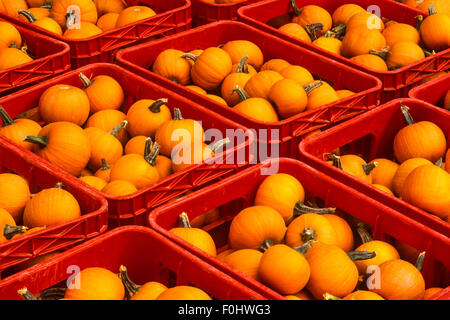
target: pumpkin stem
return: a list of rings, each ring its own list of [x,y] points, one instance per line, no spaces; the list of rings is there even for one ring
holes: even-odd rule
[[[343,37],[346,31],[346,26],[343,24],[339,24],[327,32],[324,36],[326,37],[330,37],[334,36],[334,37],[339,39]]]
[[[389,55],[389,51],[385,50],[375,50],[373,49],[369,51],[369,54],[372,54],[378,56],[384,60],[386,61],[388,59]]]
[[[47,140],[49,140],[47,136],[27,136],[25,139],[25,141],[33,143],[38,145],[42,148],[46,147],[49,141]]]
[[[321,30],[323,30],[323,24],[321,23],[314,23],[306,26],[305,29],[312,41],[314,41],[318,39],[317,32]]]
[[[342,299],[329,293],[325,293],[323,296],[325,300],[342,300]]]
[[[351,251],[347,252],[347,254],[353,262],[354,261],[363,260],[367,260],[375,257],[376,256],[376,252],[375,251],[371,252],[365,250],[363,251]]]
[[[166,104],[168,101],[168,99],[166,98],[162,98],[155,101],[150,105],[148,109],[152,112],[155,113],[159,113],[161,110],[161,106]]]
[[[423,266],[426,252],[424,251],[419,254],[415,264],[415,267],[420,271],[422,271]]]
[[[423,49],[423,51],[426,57],[428,57],[432,56],[436,54],[435,50],[432,50],[431,52],[427,50]]]
[[[301,14],[302,10],[299,9],[296,4],[295,0],[290,0],[291,5],[293,9],[295,15],[298,16]]]
[[[424,20],[424,17],[421,15],[417,15],[419,16],[416,16],[417,21],[416,25],[416,29],[420,32],[420,29],[422,24]]]
[[[152,143],[151,138],[147,138],[146,141],[144,153],[144,158],[151,166],[155,166],[157,157],[159,155],[160,149],[160,145],[156,142]]]
[[[54,188],[61,189],[65,188],[64,187],[64,184],[62,182],[58,182],[55,186]]]
[[[250,98],[250,97],[243,88],[242,89],[239,85],[235,85],[235,87],[233,89],[232,93],[234,93],[236,92],[241,102],[246,100]]]
[[[6,224],[4,228],[3,235],[7,240],[9,240],[15,236],[15,235],[25,233],[29,228],[25,226],[11,226],[7,224]]]
[[[38,300],[58,300],[64,298],[66,290],[66,288],[51,288],[44,290],[39,296]]]
[[[26,287],[23,288],[18,290],[17,293],[23,297],[24,299],[29,300],[37,300],[37,299],[34,295],[30,293]]]
[[[111,169],[111,167],[107,162],[105,158],[102,158],[101,161],[102,161],[102,165],[101,170],[105,171]]]
[[[376,162],[374,162],[367,164],[363,164],[362,166],[364,171],[366,175],[370,175],[371,171],[375,169],[378,165],[378,162],[374,161]]]
[[[305,243],[311,240],[316,240],[317,235],[315,230],[314,230],[311,228],[305,228],[301,233],[301,238],[304,243]]]
[[[305,92],[308,94],[312,91],[321,86],[322,86],[323,82],[321,81],[317,81],[319,82],[315,82],[308,85],[304,87]]]
[[[82,73],[80,73],[79,76],[80,79],[83,84],[83,85],[85,89],[91,86],[93,83],[89,78]]]
[[[184,53],[181,57],[186,59],[190,59],[195,62],[197,61],[195,60],[197,60],[199,56],[191,53]]]
[[[21,10],[18,11],[18,14],[22,14],[30,23],[35,23],[33,22],[37,21],[36,17],[30,12],[26,10],[21,9]]]
[[[437,14],[437,13],[435,9],[434,4],[432,1],[428,9],[429,16],[430,15],[432,15]]]
[[[227,138],[220,140],[212,144],[208,145],[209,148],[216,154],[223,149],[223,147],[230,143],[230,140],[227,136]]]
[[[264,240],[262,244],[259,246],[259,250],[263,252],[264,252],[274,245],[274,241],[270,239],[265,239],[267,240]]]
[[[40,7],[42,8],[49,9],[49,10],[52,9],[53,4],[53,0],[45,0],[44,5]]]
[[[358,223],[357,226],[356,230],[361,239],[363,244],[369,242],[373,240],[372,236],[371,236],[366,227],[364,223]]]
[[[248,68],[247,59],[248,61],[248,57],[246,54],[240,61],[237,68],[237,73],[249,73]]]
[[[440,158],[439,160],[435,162],[435,165],[442,169],[443,167],[443,158]]]
[[[415,123],[415,122],[412,117],[410,113],[409,112],[409,107],[405,105],[402,102],[401,106],[401,110],[404,116],[406,123],[406,125],[411,125]]]
[[[15,123],[13,120],[8,114],[5,109],[1,106],[0,107],[0,118],[2,121],[2,127],[5,127],[11,125]]]
[[[12,43],[7,47],[10,48],[14,48],[19,49],[18,45],[16,43]]]
[[[303,255],[307,254],[306,253],[317,240],[309,240],[300,246],[292,248]]]
[[[336,210],[336,208],[316,208],[305,205],[302,201],[299,201],[295,204],[293,217],[295,218],[301,215],[306,213],[325,214],[334,214]]]
[[[127,126],[128,122],[129,121],[125,120],[111,130],[109,133],[110,134],[115,137],[117,138],[117,137],[122,130]]]
[[[179,108],[174,108],[174,113],[173,120],[184,120],[184,118],[182,116],[181,112]]]
[[[136,284],[130,279],[125,266],[121,265],[120,268],[119,278],[121,279],[123,284],[125,288],[127,298],[129,299],[135,295],[141,288],[142,286]]]
[[[179,215],[179,223],[180,227],[185,228],[191,228],[191,227],[188,215],[184,212],[183,213]]]
[[[340,156],[331,153],[329,154],[325,154],[328,155],[328,160],[330,160],[331,159],[333,163],[333,166],[341,170],[343,170],[340,159]]]

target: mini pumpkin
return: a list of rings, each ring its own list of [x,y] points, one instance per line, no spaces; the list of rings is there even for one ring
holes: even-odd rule
[[[88,97],[90,104],[90,109],[91,113],[95,113],[102,110],[109,109],[118,109],[121,107],[124,100],[124,91],[119,82],[110,76],[104,75],[100,75],[96,76],[91,80],[82,73],[80,73],[79,76],[84,86],[84,90]]]
[[[132,137],[141,135],[144,136],[148,136],[154,138],[156,133],[157,129],[167,122],[171,120],[171,114],[170,110],[166,105],[168,100],[164,98],[155,100],[145,99],[138,100],[132,105],[127,113],[127,120],[129,124],[127,130]]]
[[[269,92],[268,99],[276,106],[277,112],[281,118],[288,118],[297,115],[305,110],[308,102],[307,94],[303,87],[301,86],[295,81],[291,79],[282,79],[274,84],[271,88]]]
[[[271,103],[267,100],[263,98],[259,97],[249,97],[245,90],[238,86],[237,84],[234,89],[238,96],[241,101],[236,105],[235,105],[233,109],[244,114],[249,117],[256,120],[268,122],[278,122],[279,120],[278,116],[276,112]]]
[[[183,56],[184,52],[174,49],[166,49],[159,54],[155,60],[152,67],[152,71],[159,75],[177,83],[182,85],[186,85],[190,82],[190,78],[191,66],[190,61],[186,60]]]
[[[231,59],[233,64],[239,63],[244,56],[248,57],[247,63],[253,66],[258,71],[264,62],[264,57],[262,52],[260,48],[254,43],[250,41],[246,40],[231,40],[224,44],[225,45],[221,48],[227,52]]]
[[[131,6],[123,10],[119,13],[119,16],[116,23],[116,28],[119,28],[125,25],[126,25],[142,20],[152,17],[156,15],[156,12],[152,9],[149,7],[136,5],[138,6]]]
[[[125,289],[128,300],[154,300],[163,292],[168,289],[165,285],[159,282],[153,281],[149,281],[142,285],[138,285],[131,280],[127,272],[127,268],[121,264],[119,276],[122,281],[123,285]]]

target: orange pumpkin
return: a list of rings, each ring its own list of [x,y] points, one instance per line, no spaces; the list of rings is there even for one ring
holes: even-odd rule
[[[370,69],[371,69],[388,72],[388,68],[386,63],[384,59],[379,56],[372,54],[367,53],[367,54],[358,55],[351,58],[349,59],[352,61],[357,64],[362,65]]]
[[[124,180],[116,180],[109,182],[102,190],[102,192],[112,196],[124,196],[136,193],[138,190],[134,185],[134,184],[128,181]]]
[[[304,41],[308,43],[312,43],[312,41],[307,31],[300,25],[296,23],[289,23],[285,24],[279,28],[278,29],[279,31],[288,35],[294,38]]]
[[[444,50],[450,47],[450,8],[448,13],[436,13],[435,6],[430,6],[429,10],[430,15],[424,19],[420,26],[420,31],[421,37],[426,47],[431,50],[439,51]],[[440,28],[436,28],[437,25]]]
[[[190,82],[190,78],[191,66],[190,62],[183,57],[184,52],[174,49],[166,49],[159,54],[155,60],[152,67],[152,71],[161,76],[182,85],[186,85]]]
[[[99,16],[101,16],[108,13],[119,13],[123,11],[127,6],[127,4],[125,0],[93,0],[96,6]]]
[[[319,108],[332,103],[336,101],[341,100],[340,99],[333,87],[331,87],[328,83],[318,80],[320,81],[315,81],[304,88],[307,93],[308,97],[308,101],[307,105],[306,110],[311,110]]]
[[[428,121],[422,121],[415,123],[409,112],[409,108],[402,104],[401,110],[405,118],[407,126],[403,128],[395,135],[393,148],[396,159],[401,163],[411,158],[424,158],[434,162],[444,157],[447,148],[447,144],[445,135],[439,127],[433,123]]]
[[[69,29],[68,29],[63,33],[63,37],[70,39],[85,39],[93,37],[102,33],[103,31],[96,25],[92,23],[82,21],[79,28]]]
[[[275,210],[269,207],[263,206],[251,206],[240,211],[232,220],[228,236],[228,240],[231,248],[240,249],[257,249],[267,241],[273,241],[274,244],[281,243],[284,237],[286,230],[285,222],[280,214]]]
[[[247,276],[259,282],[259,277],[258,272],[261,260],[263,253],[257,250],[253,249],[239,249],[241,250],[236,250],[230,253],[223,258],[223,262],[235,269],[243,273]]]
[[[291,65],[290,63],[285,60],[281,59],[271,59],[267,61],[261,66],[260,71],[269,70],[275,71],[281,74],[282,70]]]
[[[240,101],[239,97],[234,90],[235,86],[237,85],[243,88],[252,76],[249,72],[245,72],[245,67],[247,59],[246,55],[239,63],[236,72],[232,72],[226,77],[222,83],[221,88],[221,95],[226,102],[227,105],[232,106],[237,105]]]
[[[195,287],[189,286],[177,286],[168,289],[163,292],[158,296],[156,300],[212,300],[207,293],[200,289]]]
[[[7,239],[4,234],[5,227],[6,225],[13,226],[17,226],[13,217],[9,212],[2,208],[0,208],[0,244],[1,244],[7,241]]]
[[[145,6],[131,6],[121,11],[117,20],[116,24],[116,28],[117,28],[142,20],[152,17],[156,15],[155,11],[149,7]]]
[[[90,158],[91,153],[91,149],[88,138],[83,129],[76,125],[70,122],[54,122],[42,128],[37,136],[27,136],[26,141],[36,144],[33,151],[46,160],[75,176],[79,175],[81,171],[85,168]]]
[[[366,12],[366,10],[360,6],[355,4],[352,4],[348,3],[350,4],[345,4],[340,6],[333,12],[332,17],[333,24],[336,26],[341,25],[347,25],[350,19],[353,16],[358,13]]]
[[[3,34],[0,38],[0,48],[4,48],[13,47],[20,48],[22,45],[22,38],[20,34],[20,33],[15,26],[9,23],[4,21],[0,21],[0,34]]]
[[[341,50],[343,56],[350,58],[361,55],[368,54],[372,50],[377,50],[379,51],[386,47],[386,40],[383,36],[379,30],[374,29],[370,30],[365,28],[351,30],[347,32],[342,41],[342,45]]]
[[[423,165],[432,164],[432,162],[426,159],[422,158],[412,158],[405,161],[400,165],[395,174],[392,183],[392,191],[400,198],[403,188],[404,182],[410,173],[416,168]]]
[[[390,24],[382,33],[386,40],[386,44],[391,47],[398,42],[411,42],[419,45],[420,39],[420,34],[418,30],[412,26],[407,24],[401,23]]]
[[[64,298],[72,300],[123,300],[125,296],[125,289],[119,277],[114,273],[104,268],[94,267],[84,269],[78,274],[80,285],[71,287],[66,290]]]
[[[84,176],[79,178],[79,180],[80,180],[92,187],[100,191],[107,185],[107,182],[104,180],[98,177],[94,176]]]
[[[31,227],[39,227],[55,225],[73,220],[81,216],[81,210],[78,202],[74,196],[69,192],[63,189],[63,185],[59,183],[54,188],[44,189],[32,197],[30,201],[28,201],[25,207],[23,215],[23,221],[26,226]]]
[[[324,296],[326,300],[385,300],[384,298],[377,294],[373,292],[364,290],[357,290],[347,295],[343,298],[342,299],[331,295],[327,293]]]
[[[267,99],[269,94],[270,90],[275,83],[283,79],[282,75],[275,71],[269,70],[264,70],[266,71],[261,71],[255,75],[250,78],[246,83],[244,89],[250,97],[257,97]]]
[[[411,42],[407,42],[401,41],[397,42],[391,46],[387,55],[387,65],[389,69],[395,69],[412,64],[418,61],[425,59],[425,54],[422,48],[418,45]]]
[[[313,42],[314,45],[322,49],[330,52],[335,54],[341,57],[341,53],[342,41],[336,38],[329,36],[326,35],[319,38],[314,41]]]
[[[119,15],[120,14],[111,12],[112,13],[107,13],[101,16],[98,20],[96,24],[97,26],[98,27],[104,32],[114,29],[116,29],[115,28]]]
[[[291,247],[297,247],[306,243],[311,240],[316,240],[320,242],[332,245],[338,244],[337,243],[335,230],[332,224],[327,218],[315,213],[305,213],[296,218],[288,225],[285,238],[285,243]]]
[[[63,28],[67,27],[70,29],[75,21],[88,22],[94,24],[96,23],[98,18],[97,9],[93,1],[89,0],[53,0],[52,5],[51,14],[50,16]],[[77,8],[78,12],[73,8]]]
[[[277,112],[281,118],[288,118],[297,115],[305,110],[308,102],[307,94],[303,87],[295,81],[291,79],[282,79],[274,84],[271,88],[269,92],[268,99],[276,106]]]
[[[285,295],[297,293],[305,287],[310,277],[310,268],[308,263],[303,254],[284,244],[275,244],[265,251],[260,260],[258,271],[258,275],[261,281],[281,294]]]
[[[397,163],[388,159],[382,158],[376,158],[369,163],[377,163],[377,166],[373,169],[371,173],[372,177],[372,184],[379,184],[384,186],[393,191],[393,181],[399,167]]]
[[[125,266],[121,265],[120,270],[119,276],[122,281],[123,285],[125,289],[127,298],[130,300],[154,300],[163,292],[168,289],[164,284],[154,281],[147,282],[142,285],[138,285],[133,282],[129,277]]]
[[[124,93],[122,88],[120,84],[113,78],[109,76],[105,75],[99,75],[95,77],[91,80],[82,73],[80,73],[79,76],[84,86],[84,90],[88,97],[90,104],[90,109],[91,113],[95,113],[102,110],[109,109],[119,109],[124,101]]]
[[[85,128],[95,127],[103,130],[108,132],[112,130],[125,120],[127,120],[127,115],[119,110],[110,109],[106,109],[97,112],[91,115],[88,119],[85,125]],[[121,141],[122,145],[125,145],[128,140],[128,130],[120,130],[117,136],[117,140]]]
[[[156,100],[144,99],[139,100],[131,106],[127,114],[127,119],[129,123],[128,128],[129,134],[134,137],[140,135],[154,137],[158,128],[162,126],[165,123],[171,120],[171,113],[166,104],[168,100],[164,98]]]
[[[42,10],[48,14],[47,16],[35,16],[31,10],[27,11],[28,10],[20,10],[19,13],[20,14],[24,17],[27,22],[31,23],[35,26],[37,26],[46,30],[54,33],[60,35],[64,34],[63,33],[61,26],[53,19],[48,16],[49,14],[50,14],[48,10],[40,8]]]
[[[256,120],[268,122],[278,122],[279,120],[278,116],[276,112],[271,103],[267,100],[263,98],[259,97],[249,97],[245,90],[240,87],[237,84],[234,89],[238,96],[241,102],[234,106],[234,110],[238,111],[251,118]]]
[[[338,160],[338,164],[337,167],[341,169],[347,173],[367,183],[372,184],[372,176],[371,172],[377,166],[377,162],[375,162],[368,164],[360,157],[356,155],[350,154],[345,155],[341,156],[332,155],[331,157]]]
[[[422,300],[425,293],[425,282],[421,273],[415,266],[408,262],[400,259],[386,261],[379,266],[380,270],[380,282],[382,285],[378,288],[369,289],[388,300]]]
[[[334,230],[335,236],[335,243],[338,247],[347,252],[353,249],[354,245],[354,239],[352,230],[350,226],[347,221],[343,218],[334,214],[323,214],[323,218],[324,217],[330,222]]]
[[[314,79],[312,75],[306,68],[296,65],[290,65],[284,68],[283,68],[280,74],[282,77],[294,80],[295,81],[300,85],[304,87],[314,82]]]
[[[239,63],[244,56],[248,57],[247,63],[253,66],[258,71],[264,62],[264,58],[263,54],[261,50],[257,45],[250,41],[246,40],[230,40],[221,48],[227,52],[231,59],[233,64]]]
[[[31,151],[33,144],[25,141],[25,138],[30,135],[37,135],[42,128],[38,123],[32,120],[26,119],[22,119],[12,120],[6,111],[0,105],[0,117],[2,121],[2,127],[0,127],[0,135],[5,137],[13,141],[17,144]]]
[[[186,213],[183,212],[179,217],[180,227],[176,227],[169,230],[170,232],[188,242],[192,245],[209,254],[215,257],[217,253],[216,248],[214,241],[207,231],[197,228],[193,228],[190,226],[189,219]]]
[[[102,167],[97,170],[94,175],[95,176],[109,183],[110,181],[111,166],[107,163],[105,159],[103,157],[102,162]]]
[[[18,11],[22,9],[24,10],[28,9],[27,1],[23,0],[1,0],[0,3],[0,12],[2,12],[10,16],[17,18],[19,17]]]
[[[443,290],[443,288],[435,287],[430,288],[426,289],[424,295],[423,300],[428,300]]]
[[[330,14],[324,9],[318,6],[314,5],[307,5],[299,10],[296,5],[295,1],[291,1],[291,4],[294,10],[295,15],[293,19],[292,17],[292,22],[297,23],[303,27],[306,27],[313,24],[322,24],[322,27],[318,33],[319,37],[324,34],[331,29],[332,25],[332,18]]]
[[[346,25],[347,32],[350,32],[354,30],[374,30],[383,31],[384,27],[383,21],[376,15],[372,13],[366,11],[364,12],[356,13],[350,18]]]
[[[19,49],[12,47],[10,48],[1,48],[0,51],[0,71],[5,70],[19,66],[30,62],[34,60],[26,53]]]
[[[62,84],[58,84],[50,87],[44,91],[39,100],[39,112],[41,117],[46,123],[50,123],[62,121],[66,121],[71,122],[81,127],[85,123],[89,116],[90,108],[90,103],[87,94],[80,88],[69,85]]]

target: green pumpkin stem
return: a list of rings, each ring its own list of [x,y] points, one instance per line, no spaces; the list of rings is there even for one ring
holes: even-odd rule
[[[323,82],[321,81],[317,81],[319,82],[314,82],[310,84],[305,86],[304,89],[307,94],[308,94],[312,91],[320,87],[321,85],[322,87]]]
[[[240,61],[237,68],[236,72],[239,73],[249,73],[247,61],[248,60],[248,56],[246,54]]]
[[[18,14],[22,14],[30,23],[33,23],[37,21],[36,17],[29,11],[21,9],[21,10],[18,11]]]
[[[234,87],[232,93],[234,93],[236,92],[241,102],[246,100],[250,98],[250,97],[245,90],[238,85],[234,85],[236,86]]]
[[[311,207],[306,205],[301,201],[299,201],[295,204],[293,216],[295,218],[303,214],[309,213],[322,214],[334,214],[336,210],[336,208],[319,208]]]
[[[407,126],[410,125],[414,124],[415,122],[412,117],[410,113],[409,112],[409,107],[403,104],[401,104],[401,112],[402,112],[405,119],[405,121]]]
[[[434,4],[432,1],[428,9],[428,12],[430,16],[438,13],[436,11],[434,5]]]
[[[371,236],[366,227],[364,223],[358,223],[356,229],[357,232],[361,239],[363,244],[369,242],[373,240],[372,236]]]
[[[184,120],[184,118],[182,116],[181,112],[179,108],[174,108],[174,113],[173,120]]]
[[[199,56],[191,53],[184,53],[181,57],[186,59],[190,59],[195,62],[197,61],[195,60],[197,60]]]
[[[223,149],[223,147],[230,143],[231,140],[227,137],[227,138],[220,140],[212,144],[208,145],[209,148],[216,154]]]
[[[121,265],[120,268],[119,278],[120,278],[125,288],[127,299],[129,299],[135,295],[141,288],[142,286],[136,284],[130,279],[125,266]]]
[[[416,25],[416,29],[420,32],[420,29],[422,24],[424,20],[424,17],[421,15],[419,15],[415,17],[417,21]]]
[[[29,228],[25,226],[11,226],[7,224],[6,224],[3,231],[3,236],[8,240],[9,240],[18,234],[22,234],[26,232]]]
[[[129,121],[125,120],[118,125],[112,129],[109,133],[110,134],[115,137],[117,138],[117,137],[122,130],[127,126],[128,122]]]
[[[442,169],[443,167],[443,162],[444,164],[443,159],[444,158],[440,158],[439,160],[435,162],[435,165]],[[449,160],[450,162],[450,159]]]
[[[5,127],[11,125],[15,123],[13,119],[9,116],[5,109],[1,106],[0,107],[0,118],[2,121],[2,127]]]
[[[62,182],[58,182],[55,186],[54,188],[61,189],[65,188],[64,187],[64,184]]]
[[[19,49],[19,45],[18,47],[17,43],[11,43],[8,47],[8,48],[12,48]]]
[[[332,160],[333,164],[333,166],[341,170],[343,170],[342,165],[340,160],[340,156],[330,153],[325,155],[329,156],[328,157],[328,160]]]
[[[312,41],[314,41],[318,39],[317,32],[321,30],[323,30],[323,24],[321,23],[314,23],[306,26],[305,29]]]
[[[105,158],[102,158],[101,161],[102,161],[102,165],[101,170],[104,171],[111,169],[111,167],[107,162]]]
[[[274,245],[274,241],[270,239],[265,239],[267,240],[264,240],[262,244],[259,246],[259,250],[263,252],[264,252]]]
[[[47,136],[27,136],[25,139],[25,141],[39,145],[42,148],[46,147],[48,144],[49,140]]]
[[[325,300],[342,300],[342,299],[329,293],[325,293],[323,296]]]
[[[363,164],[362,166],[364,171],[366,175],[370,175],[371,172],[378,166],[378,162],[374,161],[374,162],[367,164]]]
[[[415,264],[415,267],[420,271],[422,271],[423,266],[426,252],[424,251],[419,254]]]
[[[42,8],[49,9],[49,10],[52,9],[53,4],[53,0],[45,0],[44,5],[40,7]]]
[[[80,73],[79,76],[80,79],[83,84],[83,85],[85,89],[91,86],[93,83],[89,78],[82,73]]]
[[[331,29],[331,30],[326,33],[330,33],[335,36],[334,37],[339,39],[343,37],[345,34],[346,30],[346,26],[343,24],[339,24]]]
[[[188,215],[184,212],[183,213],[179,215],[179,223],[180,227],[185,228],[191,228],[191,227]]]
[[[375,55],[380,57],[381,58],[386,61],[388,59],[389,55],[389,51],[387,50],[375,50],[373,49],[369,51],[369,54]]]
[[[156,142],[152,142],[151,138],[149,136],[146,140],[144,154],[144,158],[150,165],[155,166],[157,157],[159,155],[160,151],[160,145]]]
[[[17,293],[21,296],[26,300],[37,300],[37,299],[34,295],[30,293],[26,287],[23,288],[18,290]]]
[[[294,0],[290,0],[291,5],[293,9],[295,15],[298,16],[301,14],[302,10],[300,10],[296,4],[296,1]]]
[[[63,298],[64,298],[66,292],[66,288],[50,288],[43,291],[42,292],[37,299],[40,300],[59,300]]]
[[[363,251],[351,251],[347,252],[347,254],[350,258],[353,261],[366,260],[374,258],[376,256],[376,252],[369,252],[365,250]]]
[[[306,253],[316,241],[318,240],[312,239],[308,241],[307,241],[303,244],[297,247],[292,248],[303,255],[307,254]]]
[[[165,105],[168,101],[168,99],[166,98],[162,98],[155,101],[150,105],[148,109],[153,113],[159,113],[161,110],[161,106]]]

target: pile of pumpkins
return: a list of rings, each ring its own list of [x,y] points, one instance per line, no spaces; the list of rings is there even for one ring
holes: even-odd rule
[[[13,25],[5,21],[0,21],[0,71],[15,67],[30,62],[34,60],[31,55],[27,51],[27,46],[23,40],[21,35],[17,28]]]
[[[173,234],[249,277],[271,288],[287,299],[296,300],[326,299],[361,300],[409,300],[426,299],[443,289],[436,287],[425,289],[425,281],[420,271],[425,254],[397,240],[392,244],[385,241],[373,239],[366,225],[356,218],[348,219],[336,214],[336,208],[321,208],[316,205],[306,206],[308,196],[301,182],[291,174],[279,173],[266,177],[258,187],[254,199],[253,205],[243,209],[232,219],[229,229],[227,246],[219,253],[213,238],[205,229],[190,226],[187,214],[183,212],[179,217],[180,225],[169,230]],[[374,266],[378,266],[380,279],[382,286],[372,285],[372,276]],[[354,239],[354,230],[362,240]]]
[[[82,180],[89,185],[110,195],[117,196],[129,195],[154,184],[172,174],[178,172],[212,157],[224,147],[224,141],[215,142],[209,145],[205,143],[205,132],[200,122],[192,119],[183,119],[180,109],[174,108],[173,115],[167,104],[168,100],[161,96],[157,100],[143,99],[135,101],[125,114],[122,110],[126,94],[119,82],[112,77],[100,74],[92,79],[81,73],[79,77],[83,88],[64,84],[53,85],[43,92],[36,107],[20,115],[14,121],[0,106],[0,116],[3,123],[0,134]]]
[[[8,0],[0,2],[0,11],[12,16],[33,24],[48,31],[62,36],[69,39],[86,39],[110,30],[124,26],[137,21],[149,18],[158,14],[151,8],[144,5],[128,6],[126,0],[20,0]],[[80,8],[76,10],[73,8]]]
[[[151,68],[153,72],[165,78],[184,86],[219,103],[229,107],[255,120],[266,122],[276,122],[296,115],[303,112],[319,108],[344,98],[356,94],[348,89],[336,90],[324,80],[316,80],[311,72],[305,67],[293,64],[283,59],[276,58],[265,60],[263,53],[258,45],[248,40],[230,40],[222,46],[199,49],[187,52],[176,49],[166,49],[159,53]]]
[[[342,5],[333,12],[329,12],[323,8],[315,5],[308,5],[299,9],[294,0],[290,0],[294,10],[294,16],[289,23],[280,26],[278,30],[300,40],[310,43],[334,54],[345,57],[356,63],[375,70],[384,72],[404,67],[424,59],[428,56],[444,50],[450,48],[450,13],[448,9],[442,9],[443,6],[447,6],[448,0],[426,1],[430,15],[424,19],[420,15],[417,28],[407,24],[385,19],[367,11],[359,5],[350,3]]]
[[[75,287],[70,287],[66,289],[48,289],[41,292],[37,297],[30,292],[26,287],[18,290],[18,294],[27,300],[68,300],[212,300],[210,296],[201,289],[188,285],[180,285],[169,288],[165,285],[156,281],[149,281],[142,285],[138,285],[132,281],[128,275],[126,266],[121,265],[118,275],[108,269],[100,267],[91,267],[81,270],[77,277],[79,277],[79,288]]]
[[[35,194],[31,194],[28,181],[21,176],[13,173],[0,173],[0,244],[19,238],[25,235],[43,230],[47,227],[71,221],[80,217],[82,213],[78,200],[68,191],[64,189],[64,185],[61,183],[56,184],[54,188],[45,188]]]
[[[450,150],[444,132],[435,124],[429,121],[423,121],[415,122],[406,105],[402,105],[401,110],[408,125],[397,132],[393,141],[393,148],[395,161],[385,158],[377,158],[367,163],[361,156],[354,154],[337,155],[333,153],[327,155],[328,163],[337,167],[349,174],[384,191],[392,196],[396,196],[405,201],[426,211],[438,219],[450,222]]]

